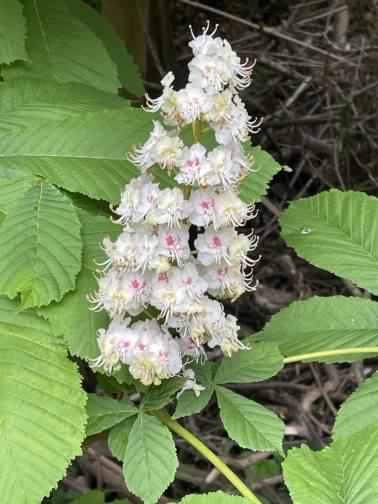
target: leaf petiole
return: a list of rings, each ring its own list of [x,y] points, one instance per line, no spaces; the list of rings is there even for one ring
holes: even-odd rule
[[[284,358],[284,364],[287,364],[305,360],[315,360],[319,358],[330,357],[336,357],[342,355],[365,354],[378,354],[378,347],[356,347],[354,348],[346,348],[330,350],[314,352],[302,354],[295,355],[288,357]]]
[[[207,459],[211,462],[218,471],[231,482],[234,487],[250,502],[254,504],[263,504],[240,479],[222,460],[199,439],[193,434],[176,421],[171,418],[165,411],[158,411],[154,413],[166,426],[185,440]]]

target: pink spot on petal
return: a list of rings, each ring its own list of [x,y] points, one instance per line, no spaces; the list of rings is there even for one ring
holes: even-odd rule
[[[218,235],[214,235],[212,238],[211,242],[213,246],[213,247],[218,248],[222,246],[222,242],[219,236]]]
[[[141,282],[137,279],[136,278],[131,281],[131,285],[133,289],[139,289],[141,286]]]
[[[174,247],[176,245],[176,241],[174,237],[173,236],[169,234],[170,235],[166,235],[165,240],[166,246],[169,247]]]
[[[214,204],[212,200],[202,200],[200,204],[201,208],[208,210],[214,208]]]

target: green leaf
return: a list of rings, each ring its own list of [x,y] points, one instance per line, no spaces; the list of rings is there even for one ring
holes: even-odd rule
[[[284,431],[284,425],[281,419],[272,412],[254,401],[245,398],[223,387],[217,386],[216,392],[222,420],[225,428],[229,436],[243,448],[255,450],[268,451],[277,451],[282,453],[282,443]]]
[[[133,59],[126,49],[124,42],[120,39],[107,19],[96,12],[96,10],[77,0],[66,0],[71,12],[93,32],[103,43],[117,68],[119,78],[124,88],[135,95],[140,96],[144,96],[144,86],[143,81],[140,75],[140,71]]]
[[[376,274],[378,266],[378,199],[359,192],[342,192],[335,189],[312,197],[299,200],[291,204],[281,217],[282,235],[289,245],[295,249],[298,254],[316,266],[332,272],[341,277],[349,279],[361,287],[378,295],[378,279]]]
[[[86,396],[81,387],[81,378],[76,365],[67,358],[66,351],[61,342],[52,336],[48,323],[39,318],[30,311],[20,313],[15,303],[4,298],[0,298],[0,350],[1,360],[0,383],[0,459],[1,463],[0,482],[0,490],[1,498],[4,503],[16,503],[39,504],[44,496],[48,494],[57,481],[64,477],[66,468],[72,459],[80,454],[85,427],[86,417],[85,406]]]
[[[126,400],[118,401],[107,396],[98,396],[95,394],[88,394],[87,411],[88,416],[87,431],[87,437],[104,431],[110,428],[128,418],[134,416],[138,413],[137,409],[130,401]]]
[[[314,297],[307,300],[295,302],[272,317],[271,321],[266,325],[263,331],[256,336],[261,340],[278,344],[282,354],[288,357],[300,354],[337,349],[367,346],[378,346],[378,303],[367,299],[338,296],[330,297]],[[312,361],[325,362],[350,362],[366,357],[359,354],[311,359]]]
[[[35,177],[27,173],[16,170],[5,170],[0,172],[0,207],[2,212],[7,213],[8,207],[10,207],[14,204],[15,200],[22,198],[25,192],[33,187],[36,183]]]
[[[108,446],[111,451],[113,456],[117,458],[119,461],[123,462],[125,458],[126,450],[129,436],[132,428],[136,420],[136,416],[133,416],[126,419],[111,428],[108,435]]]
[[[16,60],[27,60],[28,58],[25,47],[25,41],[26,33],[25,22],[22,11],[22,6],[18,0],[2,0],[0,3],[0,64],[9,64]]]
[[[123,467],[125,479],[130,490],[132,492],[143,500],[145,504],[155,504],[158,499],[173,480],[178,464],[175,446],[172,436],[168,428],[162,424],[157,418],[141,412],[131,430],[127,445],[124,463]]]
[[[151,115],[128,106],[115,110],[105,110],[88,113],[80,113],[63,121],[48,121],[44,118],[39,125],[33,120],[32,113],[25,119],[24,128],[16,133],[12,132],[0,136],[0,169],[22,169],[43,177],[50,182],[70,191],[83,193],[95,199],[102,199],[116,204],[125,185],[140,172],[126,158],[127,153],[134,144],[144,141],[151,127]],[[2,125],[0,116],[0,131]]]
[[[191,390],[186,391],[181,394],[177,401],[177,405],[173,417],[175,419],[196,414],[203,410],[207,405],[213,395],[215,389],[214,386],[213,378],[216,366],[213,362],[209,361],[203,364],[192,365],[196,377],[197,383],[205,387],[205,389],[201,391],[199,396],[196,396],[194,392]]]
[[[249,501],[245,498],[237,496],[232,496],[220,491],[214,492],[203,495],[189,495],[183,498],[180,502],[180,504],[248,504]]]
[[[268,379],[278,373],[283,366],[283,358],[278,349],[277,345],[267,342],[252,344],[250,350],[243,350],[233,354],[232,356],[223,358],[215,376],[214,380],[216,384],[235,383],[245,383],[256,382]],[[244,340],[243,342],[248,344],[250,341]]]
[[[77,278],[75,291],[69,293],[58,303],[53,303],[39,310],[39,314],[49,320],[55,333],[63,336],[67,343],[71,354],[76,355],[85,359],[95,358],[99,352],[97,344],[96,332],[100,328],[105,328],[108,324],[108,317],[103,311],[99,312],[91,310],[91,306],[87,299],[87,295],[96,291],[97,285],[95,274],[98,264],[104,261],[105,256],[101,246],[102,241],[105,236],[113,238],[120,233],[119,226],[112,223],[109,218],[91,215],[84,211],[79,210],[79,216],[82,226],[83,254],[82,269]]]
[[[171,402],[174,398],[176,393],[181,389],[185,382],[185,378],[179,377],[175,377],[164,381],[161,385],[157,386],[151,386],[146,394],[143,399],[142,403],[142,407],[144,411],[149,411],[158,410],[162,408]]]
[[[71,501],[71,504],[104,504],[105,502],[105,496],[103,492],[97,491],[91,491],[86,494],[78,498]]]
[[[26,45],[32,64],[20,64],[4,74],[7,79],[16,76],[55,79],[59,82],[78,82],[92,86],[102,90],[116,93],[121,84],[118,78],[116,67],[103,44],[87,26],[71,13],[66,1],[52,2],[48,0],[23,0],[28,34]]]
[[[378,500],[378,458],[377,427],[366,430],[348,438],[336,441],[329,447],[317,452],[311,451],[308,447],[304,447],[291,449],[283,465],[285,481],[295,504],[376,504]]]
[[[1,226],[2,244],[0,251],[0,292],[11,298],[21,294],[23,308],[46,305],[54,300],[59,301],[67,291],[74,289],[76,277],[80,270],[81,264],[81,248],[80,223],[74,208],[69,199],[54,187],[42,181],[36,180],[33,186],[14,202]]]
[[[81,113],[97,112],[106,109],[117,109],[129,106],[127,101],[113,94],[107,93],[86,85],[75,83],[68,83],[62,84],[55,81],[27,78],[15,79],[0,83],[0,130],[2,134],[21,131],[27,127],[32,130],[32,124],[36,128],[45,123],[58,122],[74,117],[78,117]]]
[[[243,201],[250,203],[254,203],[259,202],[266,193],[270,183],[276,173],[280,171],[282,167],[268,152],[263,150],[260,146],[252,147],[248,145],[246,148],[246,154],[252,157],[252,171],[242,182],[240,188],[240,196]]]
[[[359,386],[357,390],[351,394],[349,398],[344,402],[339,411],[336,418],[336,422],[333,429],[333,438],[336,440],[347,437],[360,432],[364,431],[370,427],[378,424],[378,372]]]

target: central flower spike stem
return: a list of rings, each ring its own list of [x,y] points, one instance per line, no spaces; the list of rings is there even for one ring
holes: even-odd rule
[[[201,136],[202,130],[202,122],[198,119],[192,123],[192,131],[193,133],[194,143],[200,143]]]
[[[250,502],[254,504],[263,504],[240,479],[225,463],[198,438],[176,421],[171,418],[165,411],[160,411],[155,413],[158,418],[169,428],[190,444],[192,446],[208,460],[212,463],[215,468],[226,478],[230,481],[235,488]]]

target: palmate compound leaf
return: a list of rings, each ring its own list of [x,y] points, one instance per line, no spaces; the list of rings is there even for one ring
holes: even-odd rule
[[[123,467],[123,471],[126,483],[130,491],[142,499],[145,504],[155,504],[159,498],[173,480],[178,464],[175,445],[171,434],[168,428],[162,424],[158,418],[141,412],[138,416],[129,434]]]
[[[343,192],[336,190],[331,190],[314,196],[293,202],[283,214],[280,220],[282,227],[282,235],[289,245],[301,256],[316,266],[334,273],[339,276],[350,280],[373,293],[378,295],[378,278],[377,274],[378,264],[378,199],[361,192]]]
[[[5,72],[5,79],[16,76],[55,79],[60,82],[80,82],[105,91],[116,93],[121,86],[117,73],[117,68],[100,39],[77,17],[72,13],[65,0],[54,2],[47,0],[23,0],[28,35],[26,45],[31,63],[19,63]]]
[[[132,57],[128,52],[123,41],[117,34],[107,19],[102,16],[94,9],[90,7],[83,2],[76,0],[65,0],[72,13],[92,31],[103,43],[112,59],[116,65],[119,78],[124,88],[136,96],[144,96],[144,85],[139,70]]]
[[[268,379],[278,373],[283,366],[283,358],[278,349],[277,344],[267,342],[253,343],[248,338],[242,341],[251,348],[233,354],[231,357],[224,357],[221,362],[214,379],[216,384],[237,383],[245,383],[256,382]]]
[[[26,32],[25,21],[22,10],[22,4],[17,0],[2,0],[0,3],[0,64],[9,64],[17,60],[27,60],[28,58],[25,47],[25,42]]]
[[[115,107],[113,100],[101,102],[96,106],[94,97],[87,105],[78,99],[71,102],[57,90],[57,101],[52,105],[53,90],[44,103],[38,90],[35,99],[32,98],[33,86],[37,91],[40,81],[33,85],[29,79],[30,91],[22,104],[22,98],[15,98],[13,110],[8,108],[2,115],[0,108],[0,172],[4,170],[23,170],[43,177],[48,181],[70,191],[82,193],[95,199],[101,199],[116,203],[125,184],[138,174],[138,170],[127,160],[127,154],[134,145],[144,142],[152,126],[152,115],[129,106],[126,101],[119,99],[120,107]],[[9,96],[9,90],[0,85],[0,104],[2,100],[2,95]]]
[[[83,255],[82,268],[77,278],[75,290],[69,293],[58,303],[53,303],[39,310],[39,314],[48,319],[55,334],[63,336],[68,345],[70,353],[85,359],[95,358],[99,352],[96,340],[96,333],[99,328],[106,328],[108,324],[108,319],[104,311],[97,312],[92,310],[92,307],[87,298],[88,294],[95,292],[97,288],[97,282],[95,276],[96,270],[105,259],[105,255],[101,247],[103,239],[107,236],[114,240],[120,231],[120,226],[113,224],[109,218],[100,216],[95,216],[78,209],[79,216],[82,227]]]
[[[80,232],[80,223],[75,209],[68,198],[57,189],[41,180],[35,179],[33,185],[7,209],[7,215],[1,226],[2,244],[0,250],[0,293],[12,298],[20,294],[23,308],[47,305],[52,301],[61,299],[65,293],[74,288],[76,277],[80,270],[82,246]]]
[[[30,311],[20,313],[15,303],[4,298],[0,298],[0,353],[1,357],[0,376],[0,493],[2,502],[18,504],[40,504],[41,500],[64,475],[70,460],[80,454],[85,427],[86,417],[85,405],[86,395],[81,387],[81,379],[75,364],[68,360],[64,346],[51,334],[49,324],[36,316]]]
[[[376,373],[359,386],[357,390],[353,392],[343,404],[338,412],[333,430],[333,439],[337,440],[348,437],[378,424],[378,373]]]
[[[87,411],[88,418],[87,429],[87,437],[104,431],[130,417],[134,416],[138,413],[138,409],[128,400],[123,400],[119,401],[107,396],[99,396],[95,394],[88,394]]]
[[[284,425],[281,419],[271,411],[259,404],[222,387],[217,385],[216,390],[221,419],[230,438],[237,442],[240,447],[248,449],[266,451],[277,451],[282,453],[282,443],[284,432]]]
[[[337,440],[329,447],[317,452],[311,451],[308,447],[292,448],[283,464],[284,477],[294,504],[376,504],[378,500],[378,444],[377,440],[378,434],[377,425],[366,429],[348,438]]]
[[[307,300],[294,302],[288,307],[273,316],[262,332],[255,336],[260,340],[276,343],[285,357],[323,351],[370,346],[378,346],[378,303],[367,299],[338,296],[330,297],[314,297]],[[367,355],[355,354],[347,354],[331,357],[312,357],[310,361],[325,362],[349,362],[361,359]]]

